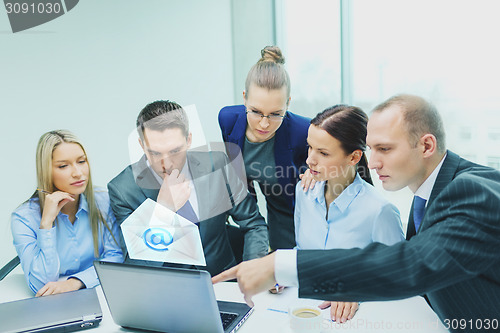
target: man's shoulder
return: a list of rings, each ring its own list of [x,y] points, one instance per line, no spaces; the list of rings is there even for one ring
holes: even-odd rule
[[[120,188],[118,189],[126,188],[127,190],[136,188],[132,185],[139,186],[145,188],[157,189],[159,187],[158,183],[155,179],[146,163],[145,155],[140,160],[128,166],[116,176],[108,183],[108,189],[112,190],[112,188]]]
[[[492,168],[480,165],[464,160],[460,164],[454,176],[438,194],[429,209],[428,214],[433,216],[438,220],[446,219],[451,216],[456,217],[457,221],[468,218],[481,225],[488,224],[498,224],[498,217],[500,213],[500,172]]]
[[[496,169],[486,166],[475,163],[460,157],[458,167],[453,181],[463,182],[467,182],[472,181],[476,182],[481,179],[491,181],[497,183],[500,187],[500,171]]]
[[[133,174],[133,165],[129,165],[124,169],[116,176],[109,182],[109,184],[116,185],[122,184],[123,183],[127,183],[131,181],[135,182]]]
[[[469,168],[458,171],[455,177],[451,183],[455,186],[461,186],[482,187],[486,186],[490,187],[492,186],[500,191],[500,171],[495,169],[479,165],[477,165]]]
[[[454,174],[449,181],[443,188],[436,199],[442,200],[446,198],[452,198],[454,201],[458,197],[464,200],[471,201],[484,200],[489,201],[496,205],[500,203],[498,200],[500,199],[500,171],[489,167],[474,163],[465,159],[461,158],[456,155],[458,163]],[[481,200],[478,196],[482,197]]]

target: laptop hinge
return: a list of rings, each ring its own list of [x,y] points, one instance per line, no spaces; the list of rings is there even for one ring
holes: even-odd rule
[[[97,316],[95,314],[91,314],[93,315],[82,316],[82,321],[92,321],[97,319]]]

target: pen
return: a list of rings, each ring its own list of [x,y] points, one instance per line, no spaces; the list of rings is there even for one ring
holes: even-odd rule
[[[53,193],[39,188],[37,188],[37,191],[47,194],[51,194]]]
[[[276,293],[279,293],[279,284],[277,283],[276,282],[275,287]]]
[[[273,311],[283,313],[287,313],[285,314],[289,313],[286,311],[270,308],[269,308],[266,310]]]

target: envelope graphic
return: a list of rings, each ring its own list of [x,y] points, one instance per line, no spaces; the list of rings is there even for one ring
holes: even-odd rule
[[[136,259],[204,266],[206,266],[206,263],[199,232],[196,225],[165,207],[148,198],[121,224],[121,227],[127,250],[131,259]]]

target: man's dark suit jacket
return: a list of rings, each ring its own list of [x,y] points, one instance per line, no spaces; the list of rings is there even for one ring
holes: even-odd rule
[[[267,254],[268,250],[267,226],[263,218],[259,213],[255,201],[248,194],[246,188],[231,168],[225,168],[228,164],[227,156],[221,152],[188,152],[187,160],[196,192],[199,209],[199,229],[207,266],[203,268],[209,271],[212,275],[217,274],[235,265],[236,263],[226,230],[226,219],[229,214],[239,226],[244,235],[244,247],[243,260],[261,257]],[[137,208],[148,198],[156,201],[160,185],[147,165],[145,155],[136,163],[128,166],[108,184],[109,195],[111,200],[111,205],[119,226]],[[120,235],[122,243],[122,250],[126,253],[125,243],[120,228]],[[141,261],[142,264],[159,265],[154,263]],[[126,255],[126,262],[135,262]]]
[[[448,320],[492,319],[500,317],[500,171],[469,162],[449,151],[435,182],[419,231],[409,240],[389,246],[378,243],[369,244],[365,249],[333,250],[322,251],[312,250],[297,251],[297,259],[300,297],[345,301],[391,300],[426,294],[434,310],[446,326]]]

